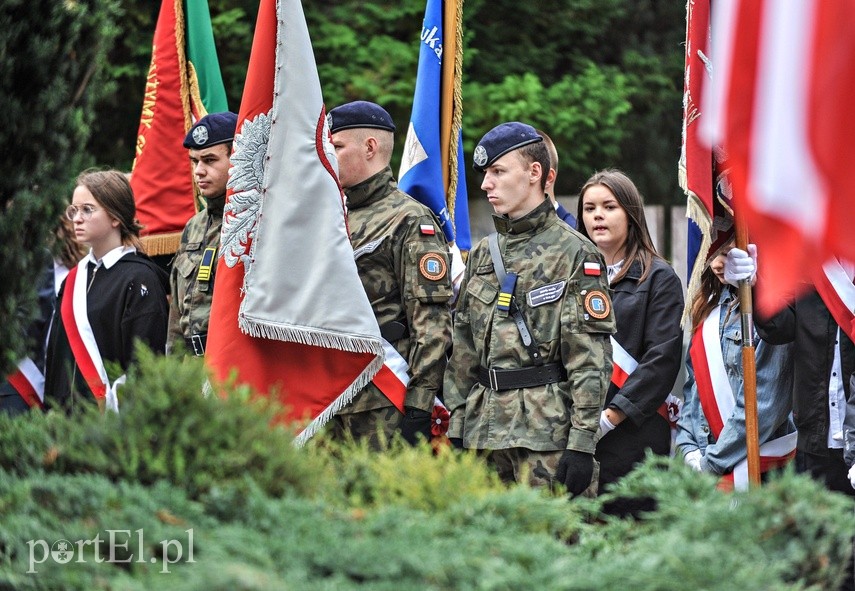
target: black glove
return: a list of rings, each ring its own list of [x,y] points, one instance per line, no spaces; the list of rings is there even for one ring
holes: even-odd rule
[[[463,444],[463,440],[462,438],[454,437],[450,437],[449,440],[453,448],[457,449],[462,450],[464,449]]]
[[[406,407],[403,420],[401,426],[401,435],[403,439],[412,445],[418,444],[419,438],[419,434],[424,441],[430,441],[431,437],[431,423],[432,413],[415,408]]]
[[[594,455],[574,450],[565,450],[559,461],[554,480],[564,484],[570,494],[574,496],[581,494],[590,485],[594,468]]]

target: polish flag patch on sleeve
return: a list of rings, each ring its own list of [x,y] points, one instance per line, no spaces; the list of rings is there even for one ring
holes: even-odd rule
[[[435,235],[436,231],[434,225],[430,224],[420,224],[420,233],[423,235]]]
[[[601,276],[601,264],[594,262],[584,262],[584,275],[589,276]]]

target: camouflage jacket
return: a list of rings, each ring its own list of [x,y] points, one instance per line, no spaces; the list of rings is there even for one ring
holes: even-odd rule
[[[173,352],[173,343],[182,342],[186,338],[207,333],[214,287],[214,276],[219,252],[213,259],[210,277],[207,281],[199,280],[199,268],[206,248],[219,246],[225,196],[209,200],[208,207],[199,212],[188,221],[183,231],[179,248],[174,258],[170,275],[171,297],[167,343],[167,352]]]
[[[440,393],[446,361],[446,352],[451,342],[452,322],[448,303],[452,294],[448,247],[438,221],[429,209],[398,189],[391,170],[387,168],[347,191],[348,223],[357,266],[361,280],[380,326],[395,321],[407,326],[408,335],[391,343],[409,365],[410,380],[406,395],[406,405],[428,411],[433,409],[435,396]],[[392,404],[373,383],[358,393],[353,402],[340,412],[345,414],[383,408]]]
[[[518,220],[494,216],[500,250],[507,273],[519,274],[513,294],[545,363],[558,362],[567,370],[566,381],[533,387],[496,391],[482,385],[478,378],[479,367],[517,369],[534,365],[511,314],[496,309],[500,287],[489,252],[488,239],[482,239],[470,253],[458,302],[453,335],[454,348],[444,378],[445,403],[452,412],[449,437],[462,437],[465,448],[502,449],[521,447],[538,451],[577,450],[593,454],[599,419],[612,372],[610,336],[615,328],[604,261],[593,244],[559,220],[551,203],[546,201]]]

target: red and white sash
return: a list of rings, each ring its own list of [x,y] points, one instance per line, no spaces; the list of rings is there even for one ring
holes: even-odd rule
[[[821,273],[817,273],[814,283],[818,293],[840,328],[849,336],[851,340],[855,341],[855,303],[855,286],[847,273],[836,258],[832,258],[823,265]]]
[[[409,366],[407,362],[387,339],[381,339],[385,356],[384,364],[372,381],[402,414],[403,413],[407,387],[410,379],[408,372]]]
[[[405,403],[407,386],[410,380],[408,363],[386,339],[381,339],[383,344],[385,359],[384,364],[372,381],[401,413],[405,413]],[[439,398],[435,396],[434,406],[448,410]]]
[[[7,380],[27,404],[30,408],[37,407],[44,409],[44,377],[42,373],[30,358],[25,358],[18,362],[16,371],[7,376]]]
[[[635,370],[638,366],[638,362],[624,349],[612,335],[611,339],[612,349],[613,370],[611,380],[618,388],[622,388],[628,378]],[[670,393],[663,404],[656,411],[670,423],[673,427],[678,419],[682,401]]]
[[[86,266],[89,260],[88,256],[71,270],[66,278],[65,291],[60,310],[63,323],[74,358],[86,382],[99,402],[105,404],[106,408],[118,411],[118,404],[116,392],[117,387],[125,382],[125,375],[121,376],[111,385],[88,318],[87,305]]]
[[[700,330],[696,330],[691,343],[690,354],[695,374],[695,380],[702,409],[713,434],[718,439],[726,423],[732,415],[736,405],[735,397],[726,373],[721,347],[720,334],[720,305],[713,309],[705,320]],[[764,472],[787,463],[795,456],[797,433],[793,432],[760,445],[760,471]],[[748,486],[747,459],[743,459],[734,469],[732,473],[722,477],[720,487],[728,489],[733,488],[744,491]]]

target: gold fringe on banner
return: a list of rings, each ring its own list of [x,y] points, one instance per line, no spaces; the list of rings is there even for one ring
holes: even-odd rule
[[[688,188],[688,181],[685,166],[685,162],[681,161],[678,168],[678,175],[679,183],[687,196],[687,208],[686,217],[696,223],[701,231],[702,241],[695,261],[687,261],[687,263],[693,263],[691,267],[692,272],[687,282],[687,290],[684,309],[681,320],[681,326],[690,328],[692,304],[700,290],[702,274],[706,266],[708,252],[711,246],[712,220],[709,213],[697,195]]]
[[[198,97],[198,104],[201,105],[201,97],[199,93],[198,85],[194,69],[191,73],[187,68],[193,65],[188,63],[186,56],[186,23],[184,9],[184,0],[176,0],[174,9],[176,16],[176,28],[175,33],[177,54],[179,63],[179,73],[181,88],[182,109],[184,114],[184,134],[188,133],[194,123],[192,117],[192,108]],[[193,197],[196,213],[205,208],[205,203],[196,184],[192,166],[188,160],[189,171],[194,189]],[[170,252],[177,251],[177,247]],[[190,96],[195,92],[195,96]]]
[[[152,256],[174,254],[179,248],[182,231],[169,233],[145,236],[141,237],[141,241],[147,255]]]

